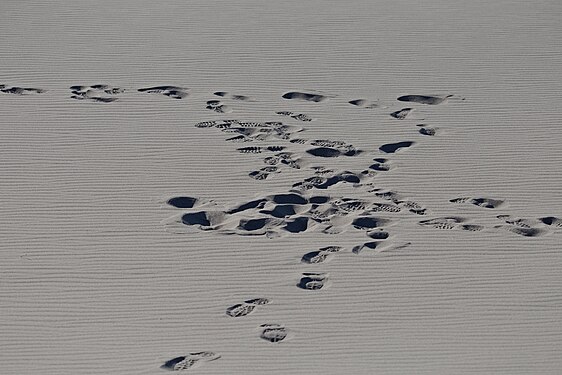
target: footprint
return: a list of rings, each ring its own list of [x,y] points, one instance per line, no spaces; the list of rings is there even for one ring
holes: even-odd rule
[[[314,196],[308,199],[309,203],[314,204],[322,204],[327,203],[330,199],[330,197],[328,196]]]
[[[186,225],[191,226],[196,226],[202,230],[210,230],[217,229],[223,222],[225,217],[225,213],[221,211],[198,211],[200,212],[188,213],[184,214],[181,218],[181,222]]]
[[[393,204],[381,203],[373,203],[369,211],[372,212],[381,212],[396,213],[401,211],[402,209],[401,207]]]
[[[265,230],[273,226],[279,225],[282,222],[279,220],[268,218],[257,218],[255,219],[241,219],[239,223],[238,229],[245,232],[253,232],[260,231],[259,234],[265,234]]]
[[[464,224],[459,227],[463,230],[475,232],[484,230],[484,228],[482,225],[472,224]]]
[[[379,228],[387,225],[391,222],[390,220],[376,217],[359,217],[355,218],[351,224],[354,228],[361,230],[370,230],[374,228]]]
[[[319,290],[326,286],[328,279],[328,273],[303,273],[302,276],[297,285],[297,287],[307,290]]]
[[[266,180],[270,175],[270,173],[260,169],[261,170],[253,171],[249,172],[248,175],[252,178],[256,180],[261,181]]]
[[[304,205],[308,204],[308,200],[303,196],[299,194],[293,193],[290,193],[286,194],[276,194],[268,197],[268,199],[277,204],[285,204]]]
[[[499,215],[495,217],[503,221],[507,224],[517,226],[523,228],[531,228],[535,225],[538,224],[539,221],[532,220],[528,219],[524,219],[507,215]]]
[[[305,122],[309,122],[313,120],[312,117],[309,116],[305,114],[299,113],[301,114],[297,114],[293,112],[287,111],[279,111],[275,113],[283,116],[288,116],[296,120]]]
[[[362,108],[368,109],[379,108],[380,106],[379,104],[372,102],[369,101],[365,99],[356,99],[348,102],[349,104]]]
[[[267,201],[266,199],[262,198],[263,199],[259,199],[248,202],[240,205],[226,212],[228,214],[234,214],[252,209],[262,209]]]
[[[357,184],[361,182],[361,177],[358,175],[348,171],[346,171],[327,177],[319,176],[315,176],[307,178],[300,182],[298,182],[292,185],[293,189],[303,190],[301,191],[309,190],[314,188],[323,190],[331,187],[340,183],[346,183]],[[333,171],[328,172],[333,174]]]
[[[193,208],[196,202],[197,202],[197,198],[190,197],[184,196],[180,196],[182,197],[175,197],[168,200],[167,203],[168,204],[174,207],[179,208]]]
[[[154,94],[155,93],[160,94],[176,99],[183,99],[188,95],[185,88],[174,86],[153,86],[155,87],[142,88],[138,89],[139,92],[150,93]]]
[[[463,218],[450,216],[452,217],[443,217],[425,220],[419,221],[418,224],[422,226],[438,229],[450,230],[458,227],[458,225],[465,221]]]
[[[300,92],[288,92],[284,94],[283,93],[282,98],[287,99],[299,100],[313,102],[321,102],[327,99],[327,97],[323,95],[319,94],[308,93]]]
[[[229,98],[233,100],[242,101],[249,101],[250,99],[250,97],[243,95],[231,94],[227,92],[222,91],[219,91],[212,93],[216,96]]]
[[[323,147],[318,147],[320,148],[315,148],[307,150],[305,151],[309,154],[318,157],[330,158],[339,157],[342,153],[338,150],[333,148]]]
[[[390,169],[390,164],[388,164],[388,160],[384,158],[376,158],[372,161],[376,162],[368,167],[376,171],[389,171]]]
[[[206,102],[206,109],[213,111],[217,113],[227,113],[231,112],[230,108],[222,103],[221,101],[217,100],[210,100]]]
[[[379,149],[380,150],[386,153],[394,153],[403,148],[407,148],[413,145],[416,142],[408,141],[401,141],[403,142],[391,143],[380,146]]]
[[[287,330],[284,326],[277,324],[262,324],[260,327],[262,331],[260,335],[261,338],[272,343],[277,343],[282,341],[286,338],[288,334]]]
[[[420,134],[428,136],[435,136],[437,132],[437,128],[425,126],[424,124],[420,124],[415,126],[418,126],[420,129],[418,131]]]
[[[562,219],[556,217],[550,216],[546,217],[539,218],[539,220],[544,224],[550,226],[554,226],[560,228],[562,228]]]
[[[543,235],[546,232],[542,229],[538,228],[530,228],[522,227],[511,225],[501,225],[495,227],[504,229],[521,236],[528,237],[535,237]]]
[[[389,234],[387,231],[381,230],[375,230],[377,231],[372,231],[367,233],[368,237],[369,237],[376,240],[383,240],[388,239],[390,235]]]
[[[204,363],[213,361],[222,357],[214,352],[197,352],[195,353],[190,353],[185,356],[180,356],[172,359],[164,363],[160,368],[173,371],[187,370],[198,367]]]
[[[272,209],[274,210],[264,210],[260,211],[260,213],[278,218],[285,218],[296,215],[298,213],[295,209],[296,205],[287,204],[285,205],[277,205]]]
[[[226,313],[228,316],[235,317],[241,317],[246,316],[254,312],[257,307],[263,305],[269,304],[270,300],[263,298],[257,298],[253,299],[247,300],[242,303],[234,305],[226,309]]]
[[[376,250],[376,253],[399,250],[409,247],[413,243],[408,242],[396,245],[388,245],[388,243],[376,241],[372,242],[368,242],[361,245],[355,246],[352,251],[355,254],[360,254],[364,250]]]
[[[396,119],[402,120],[406,119],[413,110],[412,108],[403,108],[403,109],[396,111],[390,114],[390,116]]]
[[[307,217],[299,217],[287,222],[283,229],[291,233],[296,233],[305,232],[308,228],[308,224],[309,218]]]
[[[492,209],[498,208],[504,204],[504,201],[499,199],[485,198],[458,197],[453,199],[449,200],[449,202],[456,203],[469,203],[481,207]]]
[[[441,103],[453,95],[448,95],[443,97],[426,95],[405,95],[397,98],[398,101],[405,102],[412,102],[422,104],[432,105],[436,105]]]
[[[342,250],[342,248],[338,246],[330,246],[324,247],[318,250],[314,251],[304,254],[302,258],[301,257],[301,262],[309,264],[313,264],[322,263],[329,260],[333,254]]]
[[[82,86],[78,85],[72,86],[70,88],[72,94],[71,97],[72,99],[81,100],[88,100],[98,102],[107,103],[112,102],[118,100],[114,95],[116,95],[124,92],[124,89],[112,87],[108,85],[102,84],[97,84],[90,86]]]
[[[38,94],[46,92],[46,90],[35,88],[26,88],[14,86],[10,87],[4,84],[0,84],[0,92],[8,94],[21,95],[34,94]]]
[[[545,229],[533,227],[540,223],[545,223],[540,220],[536,220],[524,219],[515,217],[508,215],[498,215],[497,218],[505,222],[508,225],[503,225],[495,226],[495,228],[500,228],[504,229],[521,236],[528,237],[535,237],[540,236],[546,233]]]
[[[372,241],[374,242],[367,242],[361,245],[355,246],[352,250],[352,251],[354,254],[358,254],[362,252],[363,250],[368,249],[373,250],[378,248],[383,243],[376,241]]]
[[[343,199],[335,200],[331,204],[339,210],[347,212],[353,212],[365,210],[369,205],[367,202],[360,200],[349,198],[341,198]]]

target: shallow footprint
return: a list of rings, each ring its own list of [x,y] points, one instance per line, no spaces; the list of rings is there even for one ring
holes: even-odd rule
[[[10,87],[6,86],[8,85],[0,84],[0,92],[8,94],[20,95],[24,95],[32,93],[37,94],[43,93],[47,91],[46,90],[35,88],[26,88],[14,86]]]
[[[170,86],[167,85],[163,86],[158,86],[143,88],[138,89],[139,92],[150,93],[154,94],[155,93],[161,94],[175,99],[182,99],[188,95],[184,87]]]
[[[425,220],[419,221],[418,224],[422,226],[438,229],[450,230],[456,228],[460,224],[465,221],[463,218],[450,216],[452,217],[443,217]]]
[[[354,106],[367,109],[379,108],[380,106],[379,104],[372,102],[369,101],[365,99],[356,99],[348,101],[348,103]]]
[[[257,306],[269,304],[271,300],[264,298],[257,298],[253,299],[247,300],[242,303],[234,305],[226,309],[226,313],[228,316],[235,317],[241,317],[246,316],[254,312]]]
[[[453,95],[449,95],[442,97],[438,96],[424,95],[405,95],[397,98],[398,101],[405,102],[412,102],[422,104],[432,105],[436,105],[441,103]]]
[[[406,119],[413,110],[412,108],[403,108],[403,109],[396,111],[390,114],[390,116],[396,119],[402,120]]]
[[[262,324],[260,327],[262,331],[259,337],[272,343],[277,343],[282,341],[286,338],[288,334],[287,330],[284,326],[277,324]]]
[[[324,247],[318,250],[307,253],[301,258],[301,262],[309,264],[313,264],[322,263],[328,261],[334,253],[341,251],[342,248],[338,246],[330,246]]]
[[[309,122],[313,120],[312,117],[309,116],[305,114],[300,113],[298,114],[293,112],[287,111],[279,111],[275,114],[286,116],[288,116],[296,120],[305,122]]]
[[[454,198],[448,201],[454,203],[469,203],[481,207],[492,209],[498,208],[504,204],[504,201],[499,199],[485,198],[457,197],[459,198]]]
[[[187,355],[174,358],[165,362],[160,368],[173,371],[187,370],[198,367],[203,363],[213,361],[222,357],[214,352],[197,352],[195,353],[190,353]]]
[[[497,228],[501,228],[506,230],[512,233],[525,237],[537,237],[542,235],[546,232],[542,229],[538,228],[530,228],[511,225],[502,225],[494,227]]]

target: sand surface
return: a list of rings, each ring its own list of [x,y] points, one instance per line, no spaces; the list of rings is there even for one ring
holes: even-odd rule
[[[175,368],[190,374],[559,374],[562,363],[562,99],[562,1],[162,1],[55,1],[1,1],[0,49],[0,372],[7,375],[160,374]]]

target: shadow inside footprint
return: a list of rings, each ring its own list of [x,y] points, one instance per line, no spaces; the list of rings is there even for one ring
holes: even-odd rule
[[[216,360],[222,357],[216,353],[210,352],[199,352],[197,353],[191,353],[185,356],[180,356],[167,361],[161,366],[162,369],[174,371],[187,370],[197,367],[204,362],[208,362]]]
[[[283,93],[282,98],[287,99],[294,99],[307,101],[314,102],[319,102],[323,101],[328,98],[327,97],[323,95],[299,92],[288,92],[284,94]]]
[[[287,336],[287,330],[282,326],[278,324],[264,324],[260,326],[262,328],[262,332],[260,335],[261,338],[265,340],[273,343],[277,343],[283,341]]]
[[[415,143],[411,141],[401,141],[403,142],[392,143],[386,144],[379,147],[379,150],[386,153],[394,153],[403,148],[407,148],[413,145]]]
[[[306,231],[308,228],[308,222],[309,218],[307,217],[299,217],[289,222],[288,221],[284,229],[291,233],[298,233]]]
[[[274,203],[279,204],[287,204],[304,205],[308,203],[307,199],[300,195],[294,193],[291,193],[287,194],[278,194],[273,196],[272,199]]]
[[[179,208],[193,208],[198,199],[191,197],[181,196],[183,197],[175,197],[168,200],[167,203],[168,204],[174,207]]]
[[[397,98],[398,101],[405,102],[413,102],[421,104],[434,105],[440,104],[441,103],[446,100],[446,98],[452,96],[450,95],[445,97],[441,97],[426,95],[405,95]]]
[[[307,290],[318,290],[322,289],[325,285],[327,280],[327,275],[323,273],[304,273],[296,287]]]
[[[289,217],[296,214],[295,207],[292,205],[276,205],[273,210],[264,210],[260,211],[260,213],[269,215],[273,216],[277,218],[284,218]]]
[[[364,230],[368,230],[386,225],[390,221],[385,219],[373,217],[359,217],[355,219],[354,219],[352,223],[353,226],[357,229]]]
[[[317,157],[332,158],[340,156],[342,153],[338,150],[333,148],[325,147],[318,147],[320,148],[315,148],[307,150],[305,151],[309,154]]]
[[[194,225],[207,226],[205,227],[211,226],[211,222],[209,220],[205,211],[200,211],[202,212],[190,213],[184,214],[181,219],[183,224],[190,225]]]

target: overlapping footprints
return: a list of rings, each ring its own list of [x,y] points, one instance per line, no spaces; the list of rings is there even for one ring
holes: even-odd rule
[[[97,102],[102,103],[110,103],[118,100],[117,95],[123,93],[125,90],[121,88],[115,87],[110,86],[105,84],[95,84],[90,86],[80,85],[75,85],[70,87],[71,94],[70,98],[77,100],[81,100]]]

